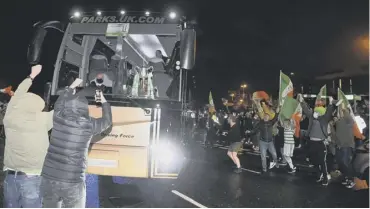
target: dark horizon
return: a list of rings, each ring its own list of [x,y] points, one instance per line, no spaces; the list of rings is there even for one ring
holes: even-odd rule
[[[197,89],[196,99],[204,103],[208,102],[208,94],[211,89],[215,102],[220,104],[220,97],[226,97],[228,90],[238,88],[242,81],[247,82],[250,90],[265,90],[270,93],[278,92],[279,71],[282,70],[287,73],[294,72],[298,80],[296,86],[308,79],[327,72],[340,69],[347,73],[368,69],[369,53],[364,43],[368,43],[369,27],[369,2],[365,0],[353,1],[337,0],[317,1],[247,1],[242,3],[237,1],[218,2],[203,0],[175,1],[170,3],[164,0],[153,2],[139,1],[126,2],[122,6],[120,1],[109,1],[104,6],[98,1],[48,1],[42,0],[22,3],[17,0],[9,2],[8,10],[3,11],[1,20],[6,32],[1,33],[1,37],[4,42],[0,52],[2,58],[1,69],[3,82],[8,82],[16,86],[20,80],[26,76],[29,70],[26,60],[27,45],[31,35],[33,24],[40,20],[66,20],[74,9],[80,9],[84,11],[100,9],[119,10],[123,7],[127,10],[137,10],[166,11],[173,8],[198,21],[197,55],[196,66],[194,70],[197,81]],[[48,72],[43,72],[33,88],[39,92],[46,81],[51,79],[53,64],[53,55],[49,54],[49,58],[43,57],[45,68]],[[49,43],[57,48],[57,40],[50,38]],[[361,85],[360,89],[368,88],[368,79]]]

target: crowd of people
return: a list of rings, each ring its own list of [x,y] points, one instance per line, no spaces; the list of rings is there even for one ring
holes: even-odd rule
[[[6,107],[5,115],[2,121],[6,134],[4,156],[4,207],[31,207],[35,208],[46,207],[85,207],[86,201],[86,191],[85,174],[87,166],[88,149],[94,135],[98,135],[112,126],[112,117],[111,108],[101,91],[97,87],[95,98],[97,103],[101,104],[102,112],[102,117],[98,119],[89,117],[88,103],[87,98],[77,91],[77,87],[81,84],[82,80],[76,78],[60,95],[54,105],[54,110],[47,112],[45,108],[45,101],[39,96],[28,91],[33,81],[42,71],[42,65],[37,65],[32,67],[30,75],[20,84],[15,92],[10,89],[5,90],[12,96]],[[249,146],[255,151],[259,150],[261,156],[262,172],[281,166],[288,166],[288,172],[294,174],[297,170],[292,159],[296,148],[304,144],[308,151],[307,155],[310,163],[316,168],[317,182],[325,186],[329,184],[330,178],[327,157],[329,152],[334,155],[340,170],[344,175],[343,184],[348,188],[352,188],[355,184],[354,179],[355,175],[351,165],[355,144],[355,137],[352,130],[355,124],[352,109],[350,105],[346,108],[337,108],[343,104],[342,100],[336,101],[329,96],[329,104],[325,107],[320,106],[312,108],[305,102],[302,95],[298,95],[297,99],[302,107],[303,115],[301,122],[301,129],[307,122],[307,127],[302,131],[298,139],[296,135],[297,123],[292,119],[281,119],[279,115],[280,109],[276,107],[274,116],[268,113],[260,115],[254,110],[246,111],[240,114],[232,113],[214,113],[207,116],[205,144],[212,147],[219,137],[230,144],[226,155],[235,163],[235,173],[241,173],[242,169],[238,154],[243,146]],[[271,156],[269,165],[267,161],[268,152]]]
[[[303,116],[301,119],[299,138],[295,135],[296,129],[296,122],[292,119],[280,119],[279,114],[279,108],[276,108],[276,114],[272,119],[270,114],[265,113],[262,118],[253,110],[240,113],[209,113],[208,120],[207,133],[205,139],[205,145],[212,148],[216,141],[225,141],[229,146],[227,153],[228,157],[232,160],[236,167],[233,172],[241,173],[242,171],[238,154],[243,147],[248,146],[256,151],[260,151],[262,167],[263,173],[275,167],[286,166],[289,173],[295,173],[297,170],[292,159],[296,149],[301,148],[305,151],[309,164],[315,168],[317,175],[317,182],[325,186],[329,184],[330,176],[329,172],[333,170],[339,169],[344,176],[343,183],[347,188],[351,188],[355,186],[354,177],[354,172],[351,164],[354,154],[355,142],[363,139],[356,139],[354,135],[353,130],[355,123],[351,106],[345,107],[342,100],[337,101],[329,96],[329,103],[326,107],[318,106],[311,108],[309,104],[304,100],[303,96],[299,94],[296,99],[301,105],[303,112]],[[328,154],[335,156],[334,159],[339,168],[328,168]],[[270,164],[268,166],[266,158],[269,152],[271,156]]]
[[[4,169],[5,175],[3,193],[4,191],[4,208],[39,208],[43,207],[50,208],[59,208],[63,206],[69,208],[85,208],[86,192],[85,173],[87,166],[88,149],[93,136],[101,133],[109,128],[112,124],[111,106],[106,101],[101,91],[97,90],[95,99],[102,107],[102,117],[97,119],[89,117],[88,102],[85,96],[78,93],[76,89],[83,81],[77,78],[59,97],[54,105],[54,110],[48,112],[44,111],[45,103],[41,97],[28,91],[33,81],[42,71],[42,65],[37,65],[32,67],[30,75],[20,84],[9,101],[3,121],[6,134],[4,156]]]

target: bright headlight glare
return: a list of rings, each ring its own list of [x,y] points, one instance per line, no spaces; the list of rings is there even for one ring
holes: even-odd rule
[[[154,157],[162,163],[166,164],[167,165],[172,163],[175,159],[173,159],[177,156],[175,155],[176,151],[175,149],[172,145],[165,143],[163,144],[157,144],[153,146],[153,153]]]

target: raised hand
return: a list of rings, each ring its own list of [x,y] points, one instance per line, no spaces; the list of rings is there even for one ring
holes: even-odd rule
[[[42,69],[42,65],[36,65],[31,68],[31,72],[30,77],[33,79],[38,75],[40,74]]]
[[[74,89],[82,83],[82,79],[76,78],[74,82],[70,85],[70,88]]]
[[[100,94],[100,101],[102,104],[107,102],[102,92]]]
[[[297,97],[297,99],[301,104],[304,100],[302,94],[298,94]]]
[[[330,96],[329,99],[329,104],[333,104],[334,99],[332,99],[334,98]]]
[[[342,104],[343,100],[342,99],[338,101],[335,105],[338,106]],[[331,104],[333,102],[332,100]]]

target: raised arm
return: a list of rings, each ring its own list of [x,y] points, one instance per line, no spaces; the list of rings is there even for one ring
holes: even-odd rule
[[[329,122],[331,120],[335,107],[335,106],[339,106],[343,101],[344,100],[340,100],[336,102],[336,105],[334,99],[331,97],[329,97],[329,104],[326,109],[325,115],[324,116],[325,120]]]
[[[303,114],[307,117],[311,117],[313,113],[312,111],[313,110],[309,108],[307,104],[304,100],[303,96],[300,94],[298,94],[297,99],[300,102],[302,109]]]
[[[75,89],[78,86],[82,83],[82,80],[78,78],[77,78],[58,98],[54,105],[54,109],[55,111],[59,111],[59,110],[63,109],[66,99],[72,96]]]
[[[100,134],[105,131],[112,126],[112,115],[111,108],[110,104],[106,101],[103,95],[101,95],[102,111],[102,117],[98,119],[93,119],[93,134],[94,136]]]
[[[329,104],[326,109],[326,111],[324,117],[326,121],[330,121],[331,120],[334,109],[334,105],[330,104]]]
[[[36,65],[31,68],[31,74],[25,79],[20,83],[17,89],[14,94],[14,97],[18,97],[23,95],[23,94],[27,93],[32,84],[33,79],[38,75],[39,75],[42,69],[42,66],[40,65]]]

